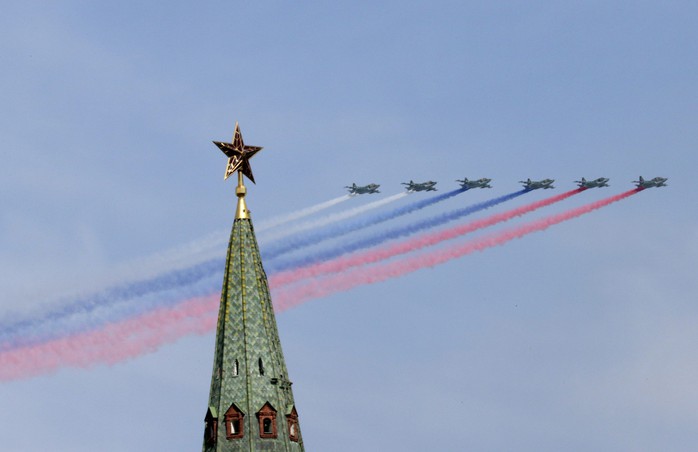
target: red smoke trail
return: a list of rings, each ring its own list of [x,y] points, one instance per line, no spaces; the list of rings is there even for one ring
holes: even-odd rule
[[[551,226],[577,217],[628,197],[640,191],[640,189],[635,189],[555,215],[532,222],[524,225],[487,236],[444,250],[439,250],[386,264],[363,267],[324,279],[309,282],[301,286],[277,293],[275,297],[275,302],[278,312],[288,309],[308,300],[347,290],[359,285],[372,284],[403,275],[423,268],[435,266],[465,255],[491,247],[499,245],[531,233],[544,230]]]
[[[154,351],[162,345],[176,340],[190,334],[205,334],[216,327],[219,294],[205,297],[195,298],[171,308],[162,308],[132,319],[109,325],[99,331],[78,334],[40,344],[20,348],[0,353],[0,381],[13,380],[51,372],[66,366],[86,368],[98,364],[111,364],[139,356],[145,353]]]
[[[352,267],[373,263],[439,243],[498,223],[503,222],[568,198],[585,190],[584,188],[577,189],[498,214],[492,215],[483,219],[471,222],[439,232],[425,234],[421,236],[378,249],[371,250],[292,270],[277,273],[269,277],[270,286],[273,290],[305,278],[309,278],[328,273],[337,273]]]

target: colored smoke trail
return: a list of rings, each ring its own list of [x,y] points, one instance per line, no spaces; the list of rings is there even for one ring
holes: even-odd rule
[[[90,295],[77,297],[62,303],[50,310],[44,310],[27,318],[0,323],[0,351],[52,340],[66,335],[87,331],[144,314],[153,309],[170,306],[179,302],[180,300],[212,293],[220,287],[225,260],[222,257],[208,260],[186,268],[173,270],[157,276],[112,287]],[[313,213],[352,197],[345,195],[341,197],[303,210],[304,214]],[[402,192],[370,204],[368,208],[376,208],[406,196],[407,192]],[[369,210],[364,206],[348,212],[355,214]],[[293,215],[285,215],[283,219],[289,219]]]
[[[319,212],[339,204],[352,198],[350,194],[346,194],[341,196],[300,210],[296,212],[292,212],[288,214],[279,216],[266,221],[261,222],[259,226],[255,229],[260,232],[277,227]]]
[[[53,315],[50,320],[45,318],[24,321],[16,324],[8,329],[0,330],[0,351],[41,343],[61,337],[102,328],[106,325],[147,314],[151,311],[176,305],[187,299],[210,295],[220,289],[223,274],[216,274],[196,283],[182,287],[177,287],[132,298],[121,302],[107,303],[92,306],[90,310],[59,316]]]
[[[353,222],[342,223],[317,231],[313,231],[306,233],[302,233],[282,241],[276,242],[267,247],[263,247],[262,252],[262,257],[267,263],[270,259],[274,259],[283,254],[308,246],[316,244],[327,239],[341,236],[357,230],[378,224],[416,211],[453,197],[466,191],[462,188],[423,200],[417,201],[401,207],[385,212],[381,212],[371,215],[362,217]]]
[[[0,381],[19,379],[54,371],[61,367],[88,367],[99,364],[112,364],[154,351],[161,346],[191,334],[205,334],[215,329],[219,294],[196,298],[171,307],[159,309],[135,318],[109,325],[102,330],[78,334],[41,344],[26,346],[8,351],[0,351]],[[387,265],[361,268],[335,278],[328,278],[317,283],[303,286],[299,290],[274,293],[275,311],[288,309],[308,300],[363,284],[368,284],[399,276],[426,267],[434,266],[464,255],[509,241],[592,211],[637,193],[640,189],[630,191],[556,215],[470,242],[449,250],[443,250]]]
[[[24,347],[9,351],[0,352],[0,381],[14,380],[51,372],[67,366],[84,368],[99,364],[112,364],[139,356],[154,351],[162,345],[191,334],[205,334],[214,329],[217,321],[218,301],[219,295],[191,299],[176,308],[159,309],[134,319],[108,325],[102,330],[79,334],[36,345]]]
[[[352,267],[373,263],[440,243],[480,229],[500,223],[561,201],[581,192],[587,189],[580,188],[542,200],[479,220],[438,232],[425,234],[419,237],[379,249],[372,249],[362,253],[317,264],[271,275],[269,279],[270,286],[275,289],[295,282],[301,279],[314,277],[324,274],[340,272]],[[526,192],[516,192],[512,195],[519,195]]]
[[[181,300],[211,293],[219,288],[224,259],[215,259],[197,265],[191,268],[168,273],[152,279],[133,283],[125,287],[112,288],[93,295],[76,300],[72,303],[34,317],[5,326],[0,331],[0,350],[12,349],[19,346],[42,342],[67,335],[102,327],[104,325],[144,314],[153,309],[174,305]],[[427,227],[434,226],[443,221],[447,221],[513,198],[527,192],[520,191],[462,209],[441,215],[435,218],[404,227],[396,234],[405,234]],[[274,272],[274,263],[272,259],[270,275]],[[377,239],[367,245],[379,244]],[[274,285],[273,275],[270,281]]]
[[[273,235],[264,237],[264,241],[276,240],[294,234],[311,229],[315,229],[324,226],[350,218],[391,203],[403,198],[409,194],[408,192],[402,192],[346,211],[340,212],[312,221],[292,227],[288,227],[281,231]]]
[[[166,265],[170,263],[175,259],[189,266],[193,264],[208,260],[220,255],[221,248],[226,246],[228,235],[228,231],[218,231],[184,245],[160,257],[159,261]],[[255,228],[257,233],[261,233],[280,226],[325,210],[348,200],[353,197],[346,194],[314,205],[260,222]],[[160,271],[165,270],[161,264]],[[179,255],[172,255],[176,252]]]
[[[106,324],[142,314],[152,309],[173,304],[181,300],[210,293],[219,287],[222,276],[222,271],[225,260],[221,246],[225,246],[224,233],[215,233],[169,251],[153,255],[134,263],[134,275],[112,286],[88,295],[79,295],[58,301],[53,308],[30,314],[29,318],[6,318],[0,320],[0,350],[52,339],[63,335],[92,329]],[[263,222],[259,230],[269,229],[290,221],[319,212],[352,198],[348,194]],[[147,271],[152,267],[160,271]]]
[[[20,343],[29,343],[59,336],[67,331],[78,331],[96,327],[125,318],[139,315],[152,309],[171,304],[183,299],[209,293],[221,285],[224,259],[217,259],[194,266],[191,268],[170,272],[155,278],[114,287],[92,295],[77,298],[51,310],[47,310],[35,316],[3,325],[0,331],[0,350],[10,348]]]
[[[514,239],[519,238],[531,233],[544,230],[551,226],[580,216],[626,198],[639,192],[640,188],[629,191],[555,215],[532,222],[524,225],[467,242],[463,244],[442,250],[438,250],[387,264],[362,267],[333,276],[318,280],[314,280],[300,286],[279,292],[275,296],[277,310],[283,310],[288,309],[308,300],[325,296],[361,285],[372,284],[407,274],[423,268],[432,267],[477,251],[503,244]]]
[[[374,235],[346,243],[341,243],[332,248],[311,254],[285,260],[275,259],[267,263],[265,267],[269,273],[277,273],[321,263],[359,250],[379,245],[384,242],[413,234],[463,217],[494,206],[522,195],[531,191],[529,190],[521,190],[463,208],[440,214],[436,216],[402,226],[386,231],[381,231]]]

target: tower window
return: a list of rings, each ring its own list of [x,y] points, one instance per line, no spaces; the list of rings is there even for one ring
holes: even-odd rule
[[[238,376],[239,374],[239,363],[238,359],[235,359],[234,362],[232,371],[232,375],[234,376]]]
[[[240,438],[244,437],[244,424],[243,422],[244,414],[239,410],[235,404],[231,404],[230,408],[226,411],[224,419],[226,430],[226,437],[228,440]]]
[[[277,413],[273,406],[268,401],[256,414],[258,418],[259,422],[260,438],[277,438],[276,413]]]
[[[230,428],[229,428],[231,437],[232,436],[239,435],[242,431],[242,426],[240,422],[240,419],[232,419],[228,422],[230,422]]]
[[[300,437],[298,419],[298,415],[294,405],[289,414],[286,415],[289,437],[290,440],[294,442],[298,442]]]
[[[210,408],[209,408],[206,415],[205,420],[204,442],[206,446],[211,446],[216,443],[217,435],[218,420],[217,417],[214,417]]]
[[[264,367],[263,362],[261,356],[258,360],[259,373],[260,375],[264,375]]]

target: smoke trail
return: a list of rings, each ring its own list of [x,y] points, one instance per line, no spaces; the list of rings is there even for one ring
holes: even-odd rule
[[[265,241],[277,240],[283,237],[323,226],[353,217],[366,212],[383,206],[401,199],[409,194],[408,192],[402,192],[352,209],[327,216],[314,221],[287,228],[273,235],[264,237]]]
[[[364,216],[353,222],[343,223],[317,231],[313,231],[296,235],[286,240],[280,241],[273,244],[262,250],[262,256],[265,261],[276,258],[281,255],[298,249],[307,246],[315,244],[325,240],[347,234],[351,232],[405,215],[424,208],[462,193],[467,189],[459,189],[416,202],[385,212],[380,212],[370,216]]]
[[[99,364],[112,364],[154,351],[162,345],[176,340],[188,334],[205,334],[215,328],[218,308],[216,295],[190,300],[173,309],[159,309],[139,317],[122,322],[108,325],[102,330],[79,334],[36,345],[24,347],[9,351],[0,352],[0,381],[14,380],[54,371],[61,367],[71,366],[84,368]]]
[[[29,318],[0,324],[0,350],[10,349],[18,346],[45,341],[61,336],[67,333],[83,331],[144,313],[151,309],[172,304],[179,300],[212,292],[220,282],[224,262],[224,258],[215,258],[197,264],[188,268],[173,270],[157,276],[106,289],[95,294],[79,297],[70,301],[62,302],[58,308],[40,313]],[[316,212],[351,198],[348,194],[300,211],[305,215]],[[368,208],[376,208],[406,196],[404,192],[371,204]],[[368,210],[365,206],[347,212],[352,215]],[[299,216],[292,213],[279,218],[285,220]],[[51,328],[42,328],[42,325],[51,323]]]
[[[199,297],[169,308],[161,308],[136,318],[109,325],[102,330],[78,334],[49,342],[0,352],[0,381],[17,379],[54,371],[64,366],[87,367],[102,363],[111,364],[154,351],[159,347],[189,334],[204,334],[215,329],[218,293],[205,297]],[[635,189],[630,191],[550,217],[466,243],[449,250],[442,250],[386,265],[361,268],[334,278],[330,278],[302,287],[298,290],[274,293],[275,311],[285,310],[313,298],[348,289],[360,284],[368,284],[403,275],[421,268],[434,266],[464,255],[498,245],[533,232],[540,231],[558,223],[574,218],[630,196],[642,190]]]
[[[531,190],[521,190],[464,208],[441,214],[437,216],[403,226],[387,231],[382,231],[374,235],[347,243],[342,243],[333,248],[302,256],[285,260],[275,259],[267,263],[265,267],[269,273],[276,273],[307,266],[326,261],[362,249],[376,246],[386,241],[405,236],[455,220],[515,198]]]
[[[77,297],[69,301],[59,302],[59,306],[51,310],[47,310],[23,319],[0,323],[0,351],[43,342],[64,336],[101,327],[107,324],[143,314],[150,310],[174,304],[180,300],[211,293],[219,288],[224,261],[222,257],[202,262],[188,268],[178,269],[153,277],[109,288],[93,294]],[[315,212],[349,198],[349,194],[303,210],[305,214]],[[404,192],[371,204],[369,208],[378,207],[406,196]],[[365,206],[358,209],[361,211],[367,210]],[[285,220],[293,216],[287,214]],[[358,211],[354,208],[350,213]]]
[[[181,262],[185,265],[192,265],[192,263],[208,260],[215,256],[220,254],[221,247],[225,246],[228,236],[227,231],[218,231],[169,251],[165,254],[157,254],[144,259],[145,263],[160,263],[159,268],[161,273],[164,265],[170,268],[173,261]],[[256,227],[257,234],[322,211],[353,198],[349,193],[341,196],[295,211],[262,221]],[[142,267],[141,262],[134,262],[140,271]]]
[[[269,280],[270,286],[275,289],[305,278],[315,277],[323,274],[340,272],[352,267],[368,264],[410,252],[442,242],[520,216],[546,206],[559,202],[585,190],[584,188],[580,188],[539,201],[479,220],[451,228],[445,231],[427,234],[411,240],[401,242],[381,249],[371,250],[355,255],[320,263],[310,266],[297,268],[293,270],[273,274]],[[519,195],[528,191],[521,191],[512,195]],[[489,207],[490,201],[483,204]]]
[[[156,308],[173,305],[180,300],[211,293],[219,288],[224,259],[220,258],[197,264],[191,268],[174,271],[154,278],[109,289],[96,294],[80,298],[61,307],[21,321],[17,321],[0,329],[0,351],[42,342],[63,336],[101,327],[106,324],[137,316]],[[398,232],[400,234],[434,225],[439,221],[446,221],[512,198],[526,192],[522,191],[504,196],[416,224],[417,228],[409,226]],[[363,246],[373,246],[372,242]],[[274,260],[271,260],[272,273]]]
[[[40,343],[66,336],[97,329],[109,324],[136,317],[161,308],[177,305],[183,300],[209,295],[220,290],[222,278],[222,267],[219,272],[194,284],[179,288],[174,288],[131,298],[125,302],[109,303],[93,306],[90,310],[69,314],[49,320],[43,319],[36,321],[27,320],[6,330],[0,330],[0,351],[9,350],[21,347]]]
[[[115,286],[90,295],[79,296],[71,300],[59,301],[56,308],[33,314],[28,318],[3,321],[0,325],[0,351],[18,346],[40,342],[59,337],[67,333],[84,331],[126,318],[136,316],[158,307],[170,305],[182,299],[209,293],[215,290],[220,283],[225,260],[221,257],[208,260],[186,268],[172,270],[163,274]],[[349,194],[304,210],[305,214],[314,212],[350,198]],[[52,328],[42,328],[49,323]],[[287,220],[290,215],[284,216]]]
[[[172,262],[180,262],[185,265],[191,265],[209,259],[220,254],[221,247],[225,246],[228,235],[227,231],[218,231],[167,252],[167,254],[158,254],[144,259],[145,263],[160,263],[159,268],[162,273],[164,264],[173,269]],[[303,209],[285,214],[263,221],[255,228],[258,234],[263,232],[319,212],[339,204],[352,198],[350,194],[346,194]],[[142,267],[141,262],[134,262],[140,271]]]
[[[140,314],[154,308],[174,302],[188,296],[196,296],[202,293],[209,293],[220,285],[225,259],[217,259],[186,269],[173,271],[156,278],[111,288],[95,294],[74,299],[52,310],[2,326],[0,330],[0,350],[13,346],[18,340],[24,343],[39,341],[47,337],[54,337],[66,331],[73,331],[82,327],[93,328],[123,318]],[[42,327],[46,324],[51,324],[50,330]],[[105,315],[100,315],[100,311],[106,311]]]
[[[56,310],[46,312],[38,318],[34,317],[8,325],[0,330],[0,351],[23,345],[42,342],[69,334],[97,328],[105,324],[140,315],[158,307],[169,306],[181,300],[214,292],[219,287],[224,259],[215,259],[192,267],[162,275],[154,279],[133,283],[126,287],[113,288],[91,296],[79,299]],[[512,198],[526,192],[522,191],[507,195],[416,224],[416,228],[409,226],[399,233],[405,233],[425,227],[435,225],[438,221],[450,219]],[[280,284],[288,283],[288,275],[280,274],[278,281],[273,275],[270,281],[272,285],[281,280]],[[330,271],[348,263],[341,261],[335,264],[330,263],[330,270],[322,266],[318,271]],[[49,323],[51,328],[44,327]],[[293,281],[301,276],[295,276]]]
[[[136,262],[134,266],[139,270],[139,278],[131,278],[118,284],[88,295],[78,295],[57,301],[55,308],[19,317],[0,319],[0,350],[15,346],[20,335],[22,343],[29,343],[59,336],[70,330],[79,331],[88,328],[88,324],[92,321],[91,327],[98,327],[105,323],[140,314],[156,307],[170,304],[177,301],[170,293],[176,289],[184,291],[185,297],[198,295],[202,291],[197,289],[192,290],[191,286],[203,286],[211,289],[210,279],[218,277],[219,284],[224,261],[220,247],[225,243],[221,239],[222,233],[215,233],[166,253],[154,255],[141,262]],[[289,214],[278,217],[262,224],[261,229],[269,229],[283,223],[316,213],[352,198],[347,194]],[[159,273],[144,274],[144,264],[149,266],[166,264],[169,268],[163,273],[162,267]],[[108,307],[112,310],[112,317],[94,312]],[[39,326],[50,322],[53,328],[44,330]],[[94,313],[91,320],[86,317],[89,313]],[[182,268],[187,257],[191,260]]]
[[[282,225],[327,209],[352,198],[350,194],[346,194],[341,196],[309,207],[304,209],[261,222],[259,227],[255,228],[260,232],[277,227]]]
[[[39,313],[31,313],[7,315],[0,322],[0,350],[7,338],[41,322],[59,322],[72,315],[82,315],[110,304],[117,304],[137,298],[177,288],[187,290],[187,286],[198,284],[203,280],[221,274],[225,258],[221,248],[225,243],[227,233],[219,231],[173,249],[143,257],[129,263],[126,271],[121,271],[119,275],[92,285],[93,287],[84,287],[82,293],[57,299],[53,308]],[[270,229],[279,225],[326,209],[352,198],[348,194],[263,222],[256,231]],[[133,313],[137,314],[145,310],[134,309]],[[146,302],[144,306],[153,307]],[[97,293],[87,294],[93,290]],[[108,289],[100,289],[106,285]]]
[[[313,280],[304,285],[279,292],[275,296],[275,303],[278,310],[284,310],[308,300],[347,290],[359,285],[372,284],[413,272],[426,267],[432,267],[456,258],[491,247],[499,245],[531,233],[544,230],[551,226],[590,212],[638,193],[641,189],[634,189],[626,192],[521,226],[487,236],[444,250],[440,250],[385,264],[363,267],[320,280]]]

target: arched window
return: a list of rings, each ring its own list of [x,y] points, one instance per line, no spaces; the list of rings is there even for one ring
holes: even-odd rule
[[[260,375],[264,375],[264,367],[263,362],[261,356],[258,360],[259,373]]]
[[[228,440],[240,438],[244,437],[244,421],[243,423],[244,413],[239,410],[235,404],[231,404],[230,408],[226,411],[224,419],[226,430],[226,437]]]
[[[266,402],[262,408],[256,413],[259,421],[260,438],[277,438],[276,414],[277,412],[269,402]]]
[[[235,359],[234,362],[232,371],[232,375],[234,376],[238,376],[239,374],[239,363],[238,359]]]

